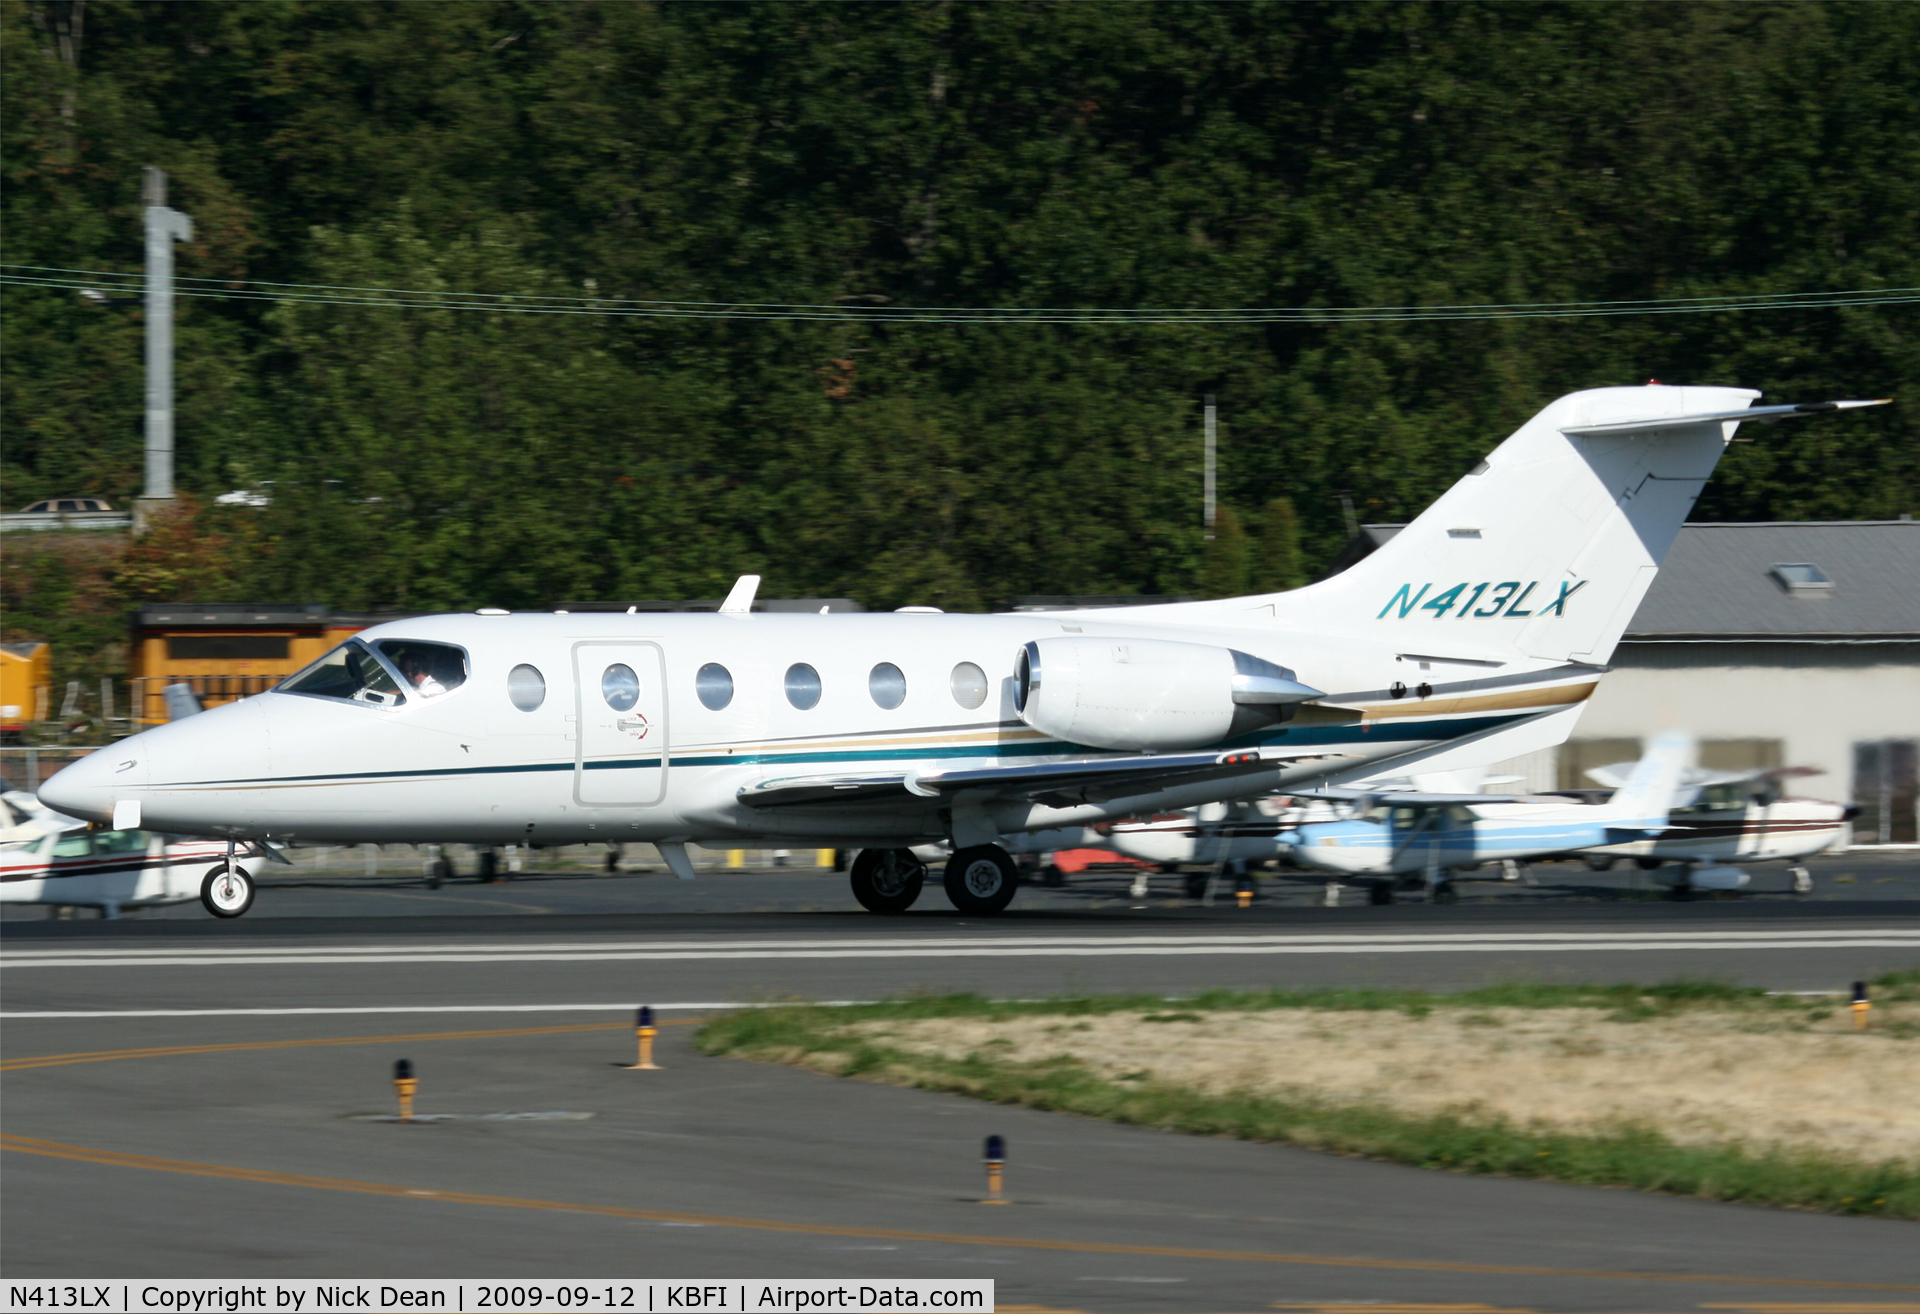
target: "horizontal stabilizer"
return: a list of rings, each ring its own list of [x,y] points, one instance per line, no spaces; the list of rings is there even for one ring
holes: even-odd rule
[[[1743,409],[1680,415],[1618,423],[1578,426],[1562,428],[1559,432],[1572,437],[1598,437],[1625,436],[1669,430],[1690,425],[1735,421],[1742,422],[1776,422],[1784,419],[1887,404],[1891,399],[1849,400],[1753,407]]]

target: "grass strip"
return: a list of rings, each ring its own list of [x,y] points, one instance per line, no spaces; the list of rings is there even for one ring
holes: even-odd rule
[[[1593,1133],[1561,1132],[1463,1112],[1417,1117],[1374,1104],[1254,1093],[1214,1094],[1166,1083],[1118,1084],[1067,1057],[1022,1064],[975,1052],[960,1059],[909,1052],[848,1031],[860,1022],[1139,1012],[1152,1022],[1207,1012],[1295,1008],[1339,1012],[1391,1009],[1417,1017],[1441,1008],[1605,1008],[1612,1020],[1633,1021],[1696,1010],[1803,1013],[1820,1003],[1713,983],[1680,982],[1651,987],[1504,985],[1453,994],[1393,990],[1219,991],[1178,999],[1144,995],[1074,997],[1042,1001],[995,1001],[972,995],[927,996],[837,1009],[802,1005],[754,1010],[710,1021],[697,1040],[706,1053],[794,1064],[841,1075],[1165,1130],[1296,1146],[1436,1169],[1635,1189],[1698,1198],[1853,1215],[1920,1219],[1920,1173],[1903,1166],[1853,1162],[1813,1151],[1674,1142],[1652,1126],[1628,1125]],[[1874,998],[1889,1002],[1920,998],[1920,971],[1885,975],[1873,983]]]

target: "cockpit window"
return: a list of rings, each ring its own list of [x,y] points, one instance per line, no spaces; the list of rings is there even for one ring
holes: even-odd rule
[[[277,686],[278,691],[349,700],[375,706],[394,707],[404,703],[405,697],[391,673],[365,644],[356,639],[343,644],[306,669]]]
[[[380,639],[374,645],[400,673],[410,689],[426,699],[460,688],[468,676],[464,650],[451,645],[401,639]]]

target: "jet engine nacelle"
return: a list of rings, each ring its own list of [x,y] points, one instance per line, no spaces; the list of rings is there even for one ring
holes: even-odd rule
[[[1294,671],[1229,648],[1165,640],[1084,636],[1051,638],[1025,643],[1016,663],[1015,705],[1029,726],[1058,739],[1104,749],[1147,751],[1193,749],[1215,743],[1228,736],[1290,718],[1294,704],[1322,696],[1320,692],[1297,682]]]

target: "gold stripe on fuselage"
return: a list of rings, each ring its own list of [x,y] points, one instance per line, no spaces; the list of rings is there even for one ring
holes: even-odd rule
[[[1570,705],[1589,699],[1597,687],[1597,680],[1585,683],[1508,691],[1479,695],[1366,705],[1359,709],[1367,720],[1432,716]]]

